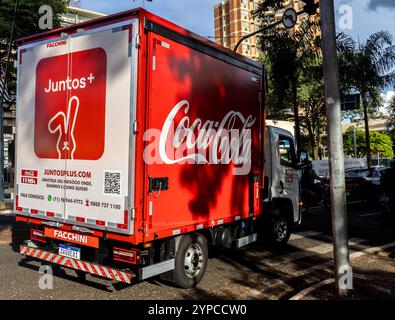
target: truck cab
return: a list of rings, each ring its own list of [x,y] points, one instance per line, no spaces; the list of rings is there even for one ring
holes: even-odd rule
[[[278,127],[270,126],[266,126],[266,133],[265,162],[265,175],[264,200],[266,211],[265,217],[271,221],[264,224],[272,230],[266,230],[266,233],[274,243],[283,244],[287,242],[291,233],[293,224],[300,224],[302,219],[301,212],[299,204],[300,200],[300,188],[301,172],[296,151],[295,140],[291,132]]]

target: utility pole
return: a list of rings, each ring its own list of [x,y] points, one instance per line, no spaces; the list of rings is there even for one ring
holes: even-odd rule
[[[11,31],[8,48],[6,63],[3,84],[4,89],[1,95],[0,100],[0,201],[4,201],[5,182],[4,175],[4,114],[3,110],[4,106],[3,105],[7,78],[10,59],[12,48],[12,44],[14,36],[16,19],[16,16],[18,8],[18,0],[15,0],[15,3]]]
[[[344,160],[342,131],[341,128],[341,112],[338,65],[337,56],[334,5],[333,0],[320,0],[321,31],[324,68],[325,92],[327,120],[328,122],[330,187],[332,219],[332,228],[334,247],[334,251],[336,282],[339,295],[344,295],[348,293],[347,288],[341,284],[343,273],[351,270],[349,262],[348,233],[347,213],[345,191]]]

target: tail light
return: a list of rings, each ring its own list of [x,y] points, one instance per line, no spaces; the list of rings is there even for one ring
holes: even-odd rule
[[[129,250],[121,248],[114,247],[113,250],[113,260],[118,261],[119,261],[131,264],[139,264],[140,262],[140,250],[136,249],[129,249]]]
[[[33,240],[38,241],[43,243],[47,243],[47,240],[42,230],[31,229],[30,236],[32,241]]]

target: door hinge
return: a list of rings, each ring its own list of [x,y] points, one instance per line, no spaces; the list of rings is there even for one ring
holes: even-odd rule
[[[132,128],[133,126],[133,134],[137,134],[138,128],[138,126],[137,121],[133,121]]]
[[[139,34],[136,34],[135,39],[135,46],[136,48],[140,48],[141,46],[141,38]]]
[[[135,218],[135,213],[136,209],[134,208],[132,208],[131,211],[131,220],[134,220]]]

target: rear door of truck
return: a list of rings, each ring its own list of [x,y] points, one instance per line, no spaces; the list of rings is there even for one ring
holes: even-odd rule
[[[133,226],[131,222],[131,210],[134,199],[134,138],[132,127],[135,115],[137,58],[134,43],[138,22],[129,20],[87,30],[79,30],[75,33],[58,38],[31,43],[20,47],[18,51],[19,57],[17,107],[17,130],[16,209],[18,213],[44,220],[50,220],[98,229],[105,229],[120,233],[133,234]]]

